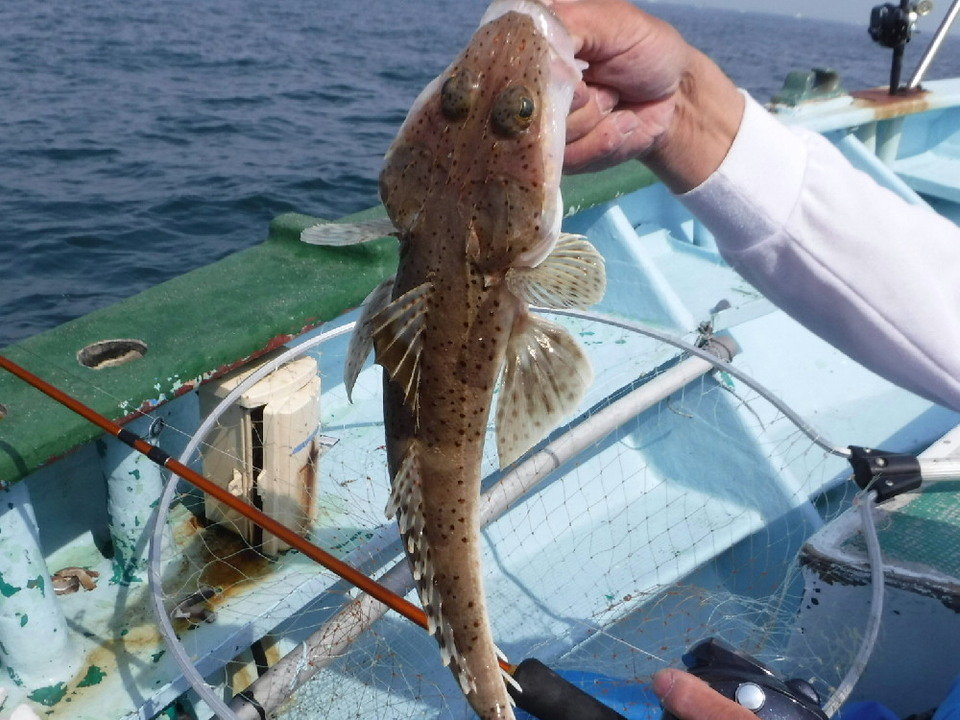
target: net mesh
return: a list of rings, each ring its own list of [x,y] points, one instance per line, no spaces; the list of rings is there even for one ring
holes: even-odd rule
[[[771,403],[728,373],[711,370],[611,426],[603,417],[606,408],[679,371],[685,355],[669,344],[594,319],[558,318],[582,341],[596,376],[577,414],[544,442],[549,450],[573,430],[591,435],[585,450],[535,482],[486,525],[481,536],[487,599],[495,640],[513,663],[534,656],[557,670],[595,672],[630,686],[666,665],[677,665],[690,645],[707,636],[718,636],[787,675],[811,680],[824,697],[838,683],[856,651],[863,623],[853,622],[848,637],[835,638],[829,658],[808,642],[801,611],[809,601],[795,556],[806,538],[845,505],[844,461],[820,449]],[[435,642],[422,630],[394,613],[380,614],[376,603],[357,604],[359,593],[297,552],[275,546],[243,518],[222,510],[184,485],[168,510],[161,560],[163,600],[184,650],[210,678],[226,667],[227,698],[288,654],[279,717],[466,717],[471,715],[452,675],[442,667]],[[375,577],[391,570],[388,584],[419,605],[404,566],[395,528],[382,514],[389,492],[383,432],[380,368],[368,367],[359,377],[350,403],[341,382],[346,336],[312,349],[285,380],[269,379],[270,394],[259,384],[225,409],[191,461],[196,468],[308,536],[314,543]],[[483,464],[484,490],[492,493],[515,478],[497,468],[492,426],[487,434]],[[208,414],[226,391],[201,400],[201,411]]]

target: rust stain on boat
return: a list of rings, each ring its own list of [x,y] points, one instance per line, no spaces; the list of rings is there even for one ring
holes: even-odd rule
[[[212,607],[221,604],[229,597],[236,594],[245,586],[270,573],[272,564],[265,556],[250,546],[240,537],[227,529],[217,525],[212,525],[204,530],[202,537],[203,546],[201,557],[204,567],[198,579],[198,584],[222,589],[209,603]]]
[[[128,612],[123,617],[124,625],[111,627],[109,631],[110,635],[100,640],[100,644],[89,651],[73,677],[65,683],[65,692],[62,699],[44,713],[49,720],[65,720],[79,716],[94,717],[93,710],[103,704],[100,695],[105,691],[111,691],[126,679],[140,674],[162,656],[165,648],[163,640],[153,621],[151,611],[139,600],[128,606]],[[129,622],[140,623],[129,627]]]
[[[851,95],[854,99],[854,106],[871,109],[878,120],[886,119],[923,112],[930,109],[929,97],[930,93],[924,90],[916,90],[904,91],[896,95],[890,95],[888,89],[880,87],[852,92]]]
[[[249,649],[245,650],[227,664],[228,681],[231,689],[234,694],[241,692],[250,686],[259,676],[255,661]],[[280,649],[275,639],[268,635],[260,640],[267,667],[273,667],[281,658]]]

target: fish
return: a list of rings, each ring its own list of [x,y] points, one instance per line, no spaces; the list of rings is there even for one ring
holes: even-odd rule
[[[511,720],[513,705],[490,628],[482,582],[478,497],[484,440],[496,389],[495,442],[501,468],[515,462],[575,410],[592,379],[589,360],[568,330],[529,311],[530,304],[555,308],[590,307],[602,298],[606,284],[603,257],[584,237],[560,232],[563,205],[560,190],[566,118],[581,71],[570,36],[548,7],[535,0],[497,0],[489,6],[467,47],[416,99],[384,159],[378,187],[388,218],[350,226],[323,223],[306,229],[300,239],[315,244],[342,245],[390,232],[399,238],[399,269],[368,296],[347,352],[344,381],[349,395],[370,351],[384,370],[384,422],[391,487],[386,516],[395,517],[431,632],[468,702],[482,720]]]

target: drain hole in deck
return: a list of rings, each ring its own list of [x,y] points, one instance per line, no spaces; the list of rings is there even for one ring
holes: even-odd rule
[[[143,357],[147,351],[147,345],[140,340],[132,339],[114,339],[95,342],[81,349],[77,354],[78,362],[83,366],[94,369],[99,369],[117,366]]]

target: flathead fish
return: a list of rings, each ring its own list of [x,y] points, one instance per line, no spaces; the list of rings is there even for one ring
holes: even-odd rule
[[[424,610],[442,654],[474,710],[483,720],[514,717],[489,626],[482,584],[478,514],[481,456],[495,385],[500,382],[495,424],[500,466],[514,462],[574,409],[592,378],[589,363],[575,340],[563,328],[529,312],[528,306],[587,307],[601,299],[606,284],[602,258],[584,238],[560,233],[562,206],[559,190],[566,118],[580,73],[569,34],[545,6],[532,0],[504,0],[492,3],[473,38],[457,59],[419,95],[387,154],[380,177],[380,193],[401,248],[397,275],[379,286],[368,299],[350,347],[345,382],[350,390],[371,347],[385,371],[384,412],[392,491],[386,512],[396,516]],[[350,232],[327,224],[306,230],[302,239],[320,244],[349,243]],[[371,235],[382,234],[376,222],[368,230]]]

